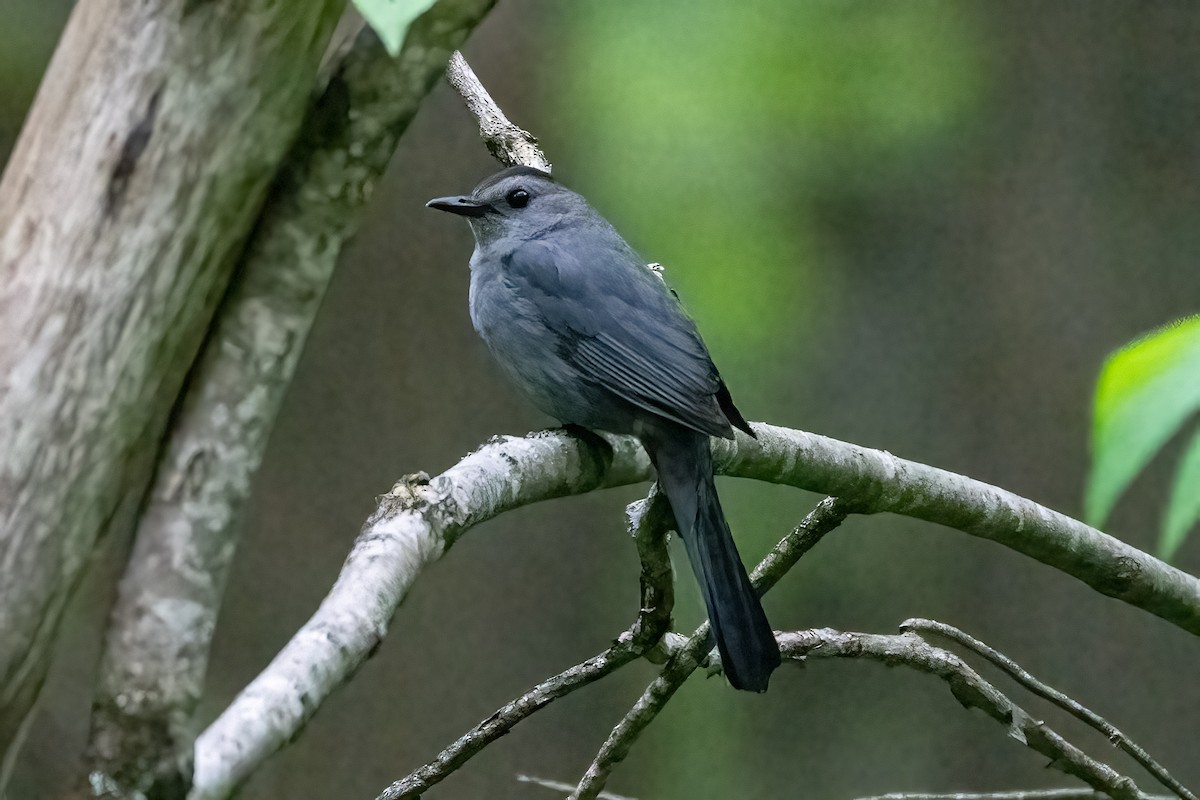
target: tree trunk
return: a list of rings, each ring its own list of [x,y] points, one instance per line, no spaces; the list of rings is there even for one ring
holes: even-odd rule
[[[302,117],[317,65],[344,0],[147,0],[83,0],[76,6],[0,185],[0,722],[0,752],[10,764],[21,726],[42,682],[60,614],[97,538],[124,497],[140,498],[146,475],[133,467],[155,445],[229,276],[230,266]]]

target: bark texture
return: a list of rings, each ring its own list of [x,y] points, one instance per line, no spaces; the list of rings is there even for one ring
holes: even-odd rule
[[[366,28],[330,63],[330,79],[309,110],[298,139],[270,193],[176,415],[149,494],[109,628],[93,716],[88,758],[92,785],[106,785],[113,795],[190,782],[194,711],[202,692],[212,634],[240,529],[239,522],[274,421],[342,247],[357,227],[358,214],[387,166],[398,139],[443,73],[448,57],[493,5],[494,0],[441,0],[410,27],[400,56],[389,57],[376,35]]]
[[[0,185],[0,610],[0,751],[9,753],[44,677],[57,622],[95,542],[123,498],[141,498],[145,475],[134,467],[154,447],[228,278],[233,257],[246,236],[271,178],[298,128],[322,53],[343,0],[231,0],[219,3],[200,0],[85,0],[76,6]]]

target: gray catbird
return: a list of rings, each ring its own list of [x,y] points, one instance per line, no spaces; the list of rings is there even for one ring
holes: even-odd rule
[[[558,184],[548,174],[529,167],[513,167],[480,182],[471,195],[433,199],[427,206],[467,217],[477,242],[471,259],[470,312],[473,324],[501,366],[539,408],[567,424],[639,437],[654,464],[701,588],[725,672],[734,688],[765,692],[771,672],[780,664],[780,654],[771,629],[742,564],[715,490],[709,436],[733,438],[733,425],[754,437],[753,431],[735,406],[695,326],[674,296],[610,224],[578,194]]]

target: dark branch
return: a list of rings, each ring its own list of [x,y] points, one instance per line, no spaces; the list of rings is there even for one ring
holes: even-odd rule
[[[636,740],[655,718],[678,689],[700,665],[709,651],[709,622],[700,625],[683,647],[673,655],[660,675],[652,682],[625,716],[614,728],[569,800],[596,800],[615,766],[625,758]],[[806,553],[828,533],[840,525],[847,515],[845,505],[831,497],[824,500],[790,533],[780,541],[754,571],[751,578],[760,593],[767,592]]]
[[[386,788],[376,800],[403,800],[416,797],[458,769],[490,743],[509,732],[515,725],[552,702],[611,673],[641,656],[669,629],[673,604],[673,579],[666,539],[670,519],[669,508],[655,484],[647,499],[629,505],[630,532],[635,536],[641,564],[641,607],[635,622],[605,651],[539,684],[520,697],[505,705],[443,751],[434,760]]]

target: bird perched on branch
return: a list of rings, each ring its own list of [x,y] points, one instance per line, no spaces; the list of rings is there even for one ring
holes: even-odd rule
[[[656,469],[701,589],[726,677],[735,688],[763,692],[780,659],[777,643],[738,554],[716,492],[709,436],[732,438],[734,426],[754,437],[754,432],[735,406],[696,328],[675,297],[611,225],[578,194],[557,183],[549,174],[529,167],[512,167],[485,179],[468,195],[433,199],[427,206],[466,217],[477,241],[471,260],[470,311],[473,324],[503,369],[539,408],[565,423],[639,438]]]

